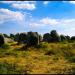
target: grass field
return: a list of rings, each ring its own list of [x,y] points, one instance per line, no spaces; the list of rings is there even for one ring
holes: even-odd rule
[[[16,42],[11,42],[13,43],[7,43],[0,48],[0,74],[75,74],[75,43],[46,43],[44,42],[40,43],[40,45],[35,48],[36,47],[31,47],[25,48],[25,45],[23,44],[17,45]]]

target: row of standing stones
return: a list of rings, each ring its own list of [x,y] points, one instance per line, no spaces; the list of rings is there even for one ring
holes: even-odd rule
[[[23,43],[28,45],[29,46],[33,46],[31,45],[35,46],[40,44],[39,43],[43,41],[46,42],[60,42],[65,40],[70,41],[75,40],[75,36],[69,37],[71,36],[68,36],[60,35],[60,37],[56,30],[53,30],[49,33],[45,33],[43,36],[43,37],[39,34],[36,32],[30,32],[32,31],[25,33],[26,32],[22,33],[18,33],[14,35],[15,34],[10,34],[10,37],[9,38],[13,39],[13,40],[18,42],[18,44]],[[4,35],[0,34],[0,46],[4,44],[4,37],[7,37],[7,35]]]

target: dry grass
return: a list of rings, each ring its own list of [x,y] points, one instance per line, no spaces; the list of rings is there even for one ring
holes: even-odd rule
[[[70,62],[69,59],[75,56],[75,53],[74,44],[69,43],[65,44],[57,43],[58,44],[54,43],[49,43],[51,44],[46,43],[40,44],[43,45],[39,48],[30,47],[21,51],[21,48],[25,45],[18,45],[15,43],[11,44],[10,45],[10,49],[7,50],[2,52],[2,57],[0,57],[0,65],[3,67],[0,67],[0,71],[1,69],[0,73],[3,74],[27,74],[25,73],[32,74],[74,74],[75,72],[74,73],[75,69],[75,62]],[[50,52],[48,51],[52,52],[51,51],[55,53],[56,54],[49,55],[45,55],[46,52]]]

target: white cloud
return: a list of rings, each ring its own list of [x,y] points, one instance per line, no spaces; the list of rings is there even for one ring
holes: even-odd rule
[[[75,1],[61,1],[64,3],[68,3],[75,4]]]
[[[6,22],[14,21],[20,23],[22,24],[20,25],[25,25],[25,29],[27,24],[28,26],[28,27],[32,29],[33,31],[34,29],[36,30],[40,29],[38,30],[42,29],[43,30],[40,30],[44,32],[43,28],[48,30],[50,28],[44,28],[46,27],[50,27],[52,30],[54,28],[60,31],[60,35],[61,33],[66,35],[67,35],[67,34],[71,36],[71,35],[75,35],[74,31],[75,33],[75,19],[74,18],[70,19],[54,19],[47,17],[41,19],[37,19],[37,20],[30,15],[32,14],[28,13],[22,14],[21,12],[17,11],[12,11],[8,9],[1,8],[0,11],[0,25],[1,25]],[[23,26],[22,28],[24,28]],[[24,22],[26,23],[23,23]]]
[[[75,1],[68,1],[69,3],[74,4],[75,4]]]
[[[36,1],[0,1],[0,3],[10,4],[17,3],[34,3],[35,5]]]
[[[44,29],[43,32],[47,30],[48,32],[50,27],[52,29],[57,29],[55,30],[60,31],[58,33],[66,35],[71,35],[69,36],[75,35],[74,31],[75,33],[75,19],[74,18],[72,19],[54,19],[47,17],[45,18],[43,18],[39,20],[35,20],[34,18],[34,21],[30,22],[30,25],[31,29],[34,29],[32,30],[37,29],[39,30],[40,28]],[[48,27],[49,27],[49,28],[48,29]]]
[[[26,9],[31,10],[35,9],[35,5],[33,4],[26,4],[22,3],[24,4],[12,4],[12,7],[19,9]]]
[[[0,1],[3,3],[11,4],[11,7],[18,9],[25,9],[30,10],[34,10],[36,8],[35,4],[36,6],[36,1]]]
[[[40,20],[40,23],[47,25],[70,25],[75,24],[75,19],[53,19],[46,17],[48,18],[44,18]]]
[[[39,23],[32,22],[28,24],[31,26],[29,27],[33,28],[39,26]]]
[[[15,21],[19,22],[24,20],[24,16],[21,12],[8,10],[8,9],[1,8],[0,11],[0,23],[2,23],[8,21]]]
[[[50,2],[48,1],[44,1],[43,4],[46,5]]]
[[[39,27],[44,26],[49,26],[53,25],[51,26],[55,25],[59,25],[60,23],[61,22],[57,19],[53,19],[46,17],[47,18],[42,18],[42,19],[35,21],[35,20],[29,24],[31,25],[30,26],[34,27],[38,27],[41,26]]]
[[[36,21],[35,22],[35,18],[34,21],[30,22],[30,26],[33,27],[40,27],[38,26],[42,27],[40,26],[46,26],[59,24],[59,23],[56,19],[52,19],[47,17]]]
[[[0,3],[5,3],[10,4],[11,3],[15,3],[15,1],[0,1]]]
[[[47,17],[48,18],[45,18],[39,21],[43,24],[48,25],[54,25],[60,23],[55,19],[51,19]]]
[[[32,22],[30,22],[30,26],[33,28],[37,27],[35,28],[39,27],[43,26],[41,27],[48,26],[53,26],[51,27],[55,26],[53,27],[64,28],[62,29],[66,28],[64,29],[68,28],[72,28],[72,26],[75,27],[74,24],[75,26],[75,19],[52,19],[47,17],[36,21],[35,20]]]

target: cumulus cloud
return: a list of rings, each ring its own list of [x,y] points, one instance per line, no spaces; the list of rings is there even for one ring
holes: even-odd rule
[[[15,3],[36,3],[36,1],[1,1],[0,3],[12,4]]]
[[[5,3],[10,4],[11,3],[15,3],[15,1],[1,1],[0,3]]]
[[[12,4],[12,7],[19,9],[26,9],[31,10],[35,9],[35,5],[33,4],[26,4],[22,3],[24,4],[20,4],[14,3],[16,4]]]
[[[31,22],[30,25],[32,27],[38,27],[41,26],[39,27],[44,26],[51,25],[55,25],[59,23],[56,19],[52,19],[47,17],[45,18],[43,18],[39,20]]]
[[[67,27],[73,27],[71,26],[75,25],[75,19],[54,19],[46,17],[47,18],[43,18],[39,20],[35,21],[35,20],[32,22],[30,22],[30,26],[35,27],[48,26],[53,26],[57,27],[57,26],[65,28],[65,27],[69,28]]]
[[[63,1],[61,2],[66,3],[75,4],[75,1]]]
[[[1,8],[0,11],[0,23],[3,23],[9,21],[15,21],[19,22],[24,20],[24,15],[20,12],[16,11],[12,11],[8,9]]]
[[[75,1],[69,1],[69,3],[74,4],[75,4]]]
[[[47,25],[54,25],[60,23],[55,19],[51,19],[47,17],[48,18],[44,18],[40,20],[40,23]]]
[[[36,8],[35,4],[36,6],[36,1],[0,1],[3,3],[11,4],[11,7],[18,9],[25,9],[30,10],[34,10]]]
[[[30,26],[34,27],[38,27],[41,26],[39,27],[43,26],[54,25],[59,24],[59,22],[55,19],[53,19],[46,17],[47,18],[42,18],[42,19],[35,21],[35,20],[29,24],[31,25]]]
[[[46,5],[50,2],[48,1],[44,1],[43,4]]]
[[[35,20],[35,19],[31,22],[30,23],[30,27],[31,29],[36,31],[36,30],[40,31],[39,30],[42,32],[48,32],[53,29],[57,30],[59,34],[70,35],[70,36],[75,35],[74,31],[75,33],[75,19],[74,18],[72,19],[54,19],[47,17],[45,18],[43,18],[39,20]]]

